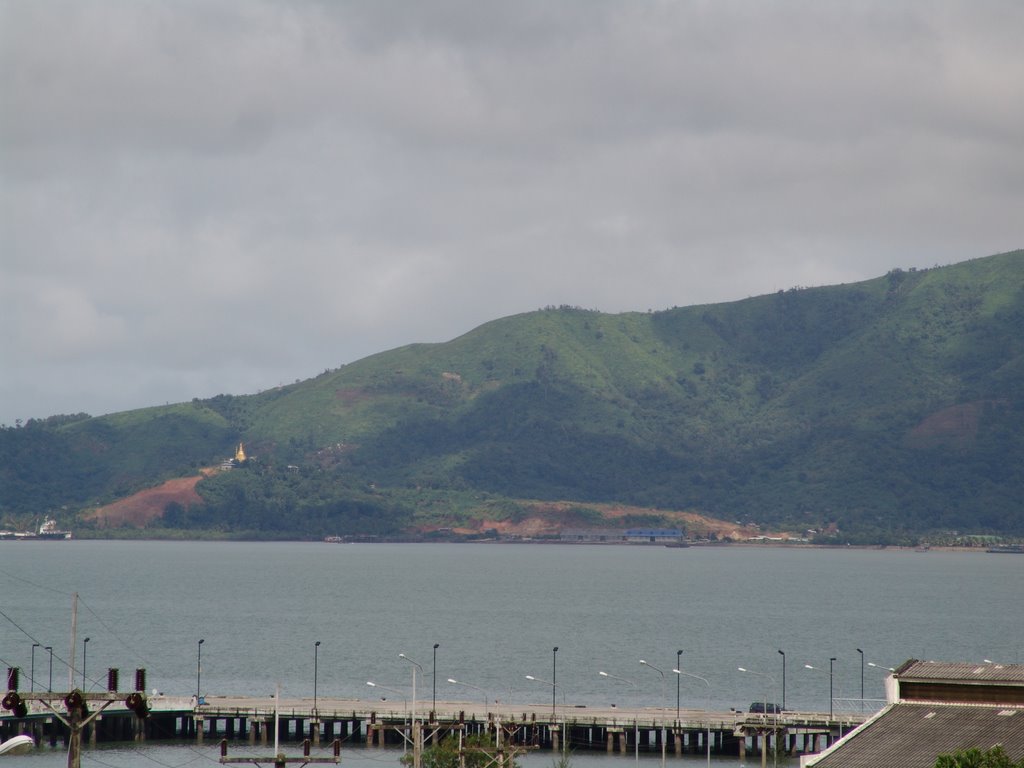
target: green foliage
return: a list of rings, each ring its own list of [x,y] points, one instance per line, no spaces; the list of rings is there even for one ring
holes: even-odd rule
[[[216,413],[198,404],[184,404],[92,418],[84,415],[52,417],[44,420],[30,420],[21,428],[0,428],[0,514],[51,514],[66,505],[82,506],[113,500],[168,478],[195,473],[199,466],[227,453],[236,435]]]
[[[369,488],[345,485],[330,473],[264,470],[257,465],[253,468],[232,470],[201,481],[197,489],[207,503],[173,511],[169,519],[165,511],[164,524],[171,528],[219,530],[233,532],[260,531],[283,537],[319,538],[327,535],[351,535],[370,536],[390,534],[401,530],[411,522],[411,514],[402,504]]]
[[[459,738],[453,734],[442,738],[439,742],[424,749],[421,756],[422,768],[459,768],[463,765],[467,768],[487,768],[493,764],[498,754],[493,738],[485,734],[469,735],[464,738],[462,748],[465,763],[460,763]],[[507,758],[504,764],[510,768],[519,768],[520,763],[506,752]],[[408,766],[413,765],[413,755],[408,753],[399,758],[402,764]]]
[[[937,758],[934,768],[1024,768],[1024,758],[1016,762],[1009,757],[1001,745],[997,745],[984,752],[977,748],[972,748],[958,751],[954,753],[941,755]]]
[[[899,270],[859,284],[787,291],[720,305],[612,315],[563,306],[492,321],[446,344],[419,344],[381,353],[306,381],[249,396],[227,396],[97,418],[64,415],[0,430],[0,514],[8,518],[108,501],[228,458],[240,438],[257,458],[248,468],[205,479],[198,487],[207,504],[167,508],[163,522],[168,530],[249,531],[281,536],[391,535],[420,526],[454,526],[471,519],[518,520],[524,499],[575,502],[578,524],[602,522],[586,505],[622,503],[651,509],[637,523],[660,525],[660,509],[684,509],[771,527],[828,530],[821,538],[836,543],[907,543],[939,531],[1024,536],[1024,274],[1024,251],[928,270]]]

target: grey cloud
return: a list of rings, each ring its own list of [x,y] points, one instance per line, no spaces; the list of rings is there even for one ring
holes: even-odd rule
[[[728,300],[790,287],[866,279],[898,266],[931,266],[1018,247],[1024,156],[1019,79],[1024,8],[1015,2],[810,3],[452,2],[39,2],[0,0],[0,403],[0,422],[63,411],[101,412],[228,391],[251,392],[408,342],[447,340],[495,317],[563,302],[617,312]]]

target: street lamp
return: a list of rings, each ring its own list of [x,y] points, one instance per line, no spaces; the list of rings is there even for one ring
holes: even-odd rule
[[[783,650],[779,649],[778,652],[782,657],[782,701],[781,706],[784,711],[786,707],[786,656]]]
[[[378,688],[394,693],[403,698],[405,710],[408,711],[408,700],[405,693],[396,689],[388,687],[372,681],[367,681],[366,684],[371,687]],[[381,697],[381,701],[386,701],[386,697]]]
[[[556,645],[553,649],[553,663],[552,686],[552,719],[554,722],[555,716],[556,701],[555,694],[555,690],[557,679],[557,653],[559,649]]]
[[[553,699],[554,699],[557,687],[554,682],[545,680],[531,675],[524,675],[527,680],[544,684],[551,686]],[[554,710],[553,708],[551,728],[552,732],[554,732],[556,724]],[[566,747],[566,743],[563,737],[562,745],[564,751]],[[563,690],[563,709],[565,706],[565,695]],[[563,736],[564,737],[564,717],[563,719]]]
[[[745,673],[764,677],[771,681],[771,686],[773,690],[776,684],[774,679],[770,674],[747,669],[742,667],[738,667],[738,671]],[[766,758],[768,743],[768,737],[765,733],[762,749],[762,768],[766,763]],[[777,734],[778,730],[778,707],[773,707],[774,723],[773,732]],[[764,718],[767,723],[768,706],[767,690],[766,686],[764,698]],[[773,765],[777,765],[777,750],[773,748]]]
[[[711,760],[711,739],[710,716],[710,699],[711,687],[709,681],[700,676],[675,668],[671,671],[677,675],[677,685],[681,679],[681,676],[685,675],[702,681],[707,687],[707,694],[705,706],[705,715],[707,718],[706,746],[707,758],[707,764],[710,768]]]
[[[830,663],[829,676],[830,682],[829,705],[829,720],[832,720],[833,716],[833,664],[837,657],[830,657]],[[804,667],[811,670],[822,672],[824,671],[806,663]]]
[[[639,704],[639,690],[636,682],[604,671],[598,671],[600,676],[621,681],[626,683],[632,686],[634,690],[634,705],[638,710]],[[635,763],[639,765],[639,737],[638,712],[634,710],[634,727]]]
[[[375,688],[380,688],[384,690],[390,691],[400,696],[403,700],[403,724],[404,722],[404,718],[408,713],[408,700],[405,693],[389,687],[381,685],[372,681],[367,681],[366,685]],[[403,742],[403,754],[405,754],[409,739],[404,737]],[[381,696],[381,700],[386,702],[386,697]]]
[[[861,712],[863,712],[864,706],[864,668],[865,662],[863,649],[857,648],[856,651],[860,654],[861,670],[861,681],[860,704]]]
[[[36,642],[32,644],[31,653],[30,681],[30,692],[34,690],[34,659],[35,649],[41,645],[40,643]]]
[[[86,661],[87,645],[91,638],[89,637],[85,637],[83,643],[82,675],[82,687],[83,693],[86,689]]]
[[[476,690],[483,694],[483,698],[485,706],[485,715],[489,714],[489,698],[487,692],[483,689],[477,686],[451,678],[447,678],[447,682],[454,685],[459,685],[475,689]]]
[[[873,662],[867,662],[867,666],[880,671],[887,677],[896,672],[895,668],[890,667],[883,665],[879,665]],[[888,680],[883,685],[886,701],[889,702],[889,691]]]
[[[530,675],[525,675],[525,678],[531,681],[540,683],[548,685],[552,687],[553,692],[555,691],[557,686],[552,682]],[[565,705],[565,694],[563,690],[563,708]]]
[[[197,647],[197,677],[196,700],[196,706],[198,707],[200,701],[201,681],[201,651],[202,645],[206,640],[202,638],[198,640]]]
[[[656,671],[661,675],[662,681],[662,717],[661,750],[661,762],[662,768],[664,768],[665,764],[666,741],[664,704],[665,696],[665,675],[662,670],[643,659],[639,659],[639,663]]]
[[[49,669],[48,688],[48,692],[52,692],[52,682],[53,654],[53,650],[52,646],[45,646],[44,649],[49,652]]]
[[[423,669],[421,665],[402,652],[397,655],[402,659],[413,665],[412,674],[412,700],[411,721],[413,741],[414,768],[421,768],[421,755],[419,745],[419,739],[420,735],[416,718],[417,714],[416,705],[416,670],[418,669],[422,675]]]
[[[398,656],[402,659],[413,665],[412,676],[412,715],[413,721],[415,724],[416,713],[416,672],[417,668],[423,675],[423,669],[421,665],[403,653],[399,653]]]
[[[681,677],[677,675],[677,709],[676,716],[677,726],[680,719],[680,683]],[[676,669],[681,668],[681,655],[684,650],[677,650],[677,660]]]
[[[834,681],[833,668],[834,662],[836,661],[836,657],[830,657],[829,661],[830,663],[829,675],[830,685],[830,720],[832,716],[833,703],[834,698],[833,689],[833,679]]]
[[[314,702],[313,711],[314,717],[316,717],[317,709],[317,699],[318,677],[318,651],[321,641],[317,640],[314,645]]]
[[[432,704],[431,712],[436,714],[436,662],[437,650],[439,646],[439,643],[433,643],[433,658],[432,671],[433,681]]]

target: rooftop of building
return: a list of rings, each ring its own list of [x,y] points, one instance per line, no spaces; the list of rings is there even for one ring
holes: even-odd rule
[[[817,768],[877,768],[881,764],[909,768],[933,768],[938,756],[973,747],[985,751],[1000,743],[1010,758],[1016,761],[1024,758],[1024,707],[1016,706],[919,702],[902,702],[891,706],[805,765]]]

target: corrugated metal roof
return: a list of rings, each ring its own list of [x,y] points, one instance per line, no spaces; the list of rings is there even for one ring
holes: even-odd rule
[[[899,680],[944,681],[971,681],[1013,684],[1024,684],[1024,664],[966,663],[960,662],[914,661],[904,665],[897,671],[896,676]]]
[[[852,733],[829,752],[807,764],[816,768],[878,768],[882,766],[898,766],[902,768],[932,768],[939,755],[973,747],[986,750],[1000,743],[1012,761],[1024,759],[1024,707],[937,704],[929,703],[900,703],[893,706]]]

